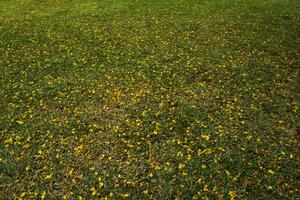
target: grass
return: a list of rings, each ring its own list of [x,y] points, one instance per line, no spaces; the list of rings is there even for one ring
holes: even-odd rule
[[[208,199],[299,199],[299,135],[300,131],[299,112],[300,2],[295,0],[167,0],[163,1],[137,0],[68,1],[62,0],[17,0],[13,1],[1,0],[0,8],[0,199]]]

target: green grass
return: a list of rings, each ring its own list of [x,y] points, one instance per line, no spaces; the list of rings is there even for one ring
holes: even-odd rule
[[[63,0],[0,0],[0,199],[162,199],[298,199],[300,186],[299,146],[300,132],[299,114],[300,92],[299,69],[300,59],[300,0],[166,0],[162,1],[136,0],[67,1]]]

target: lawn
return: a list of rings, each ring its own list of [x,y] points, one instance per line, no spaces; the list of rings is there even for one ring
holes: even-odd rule
[[[0,0],[0,199],[219,199],[300,199],[300,194],[300,51],[300,1],[294,0],[97,0]]]

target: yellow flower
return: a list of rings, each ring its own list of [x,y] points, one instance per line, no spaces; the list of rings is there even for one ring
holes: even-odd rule
[[[270,169],[269,168],[268,173],[272,175],[276,173],[272,170]]]
[[[24,198],[26,194],[24,191],[20,196],[20,198]]]
[[[20,125],[24,124],[24,122],[20,120],[17,120],[19,121],[15,121]]]
[[[183,169],[185,166],[185,164],[181,164],[181,162],[178,166],[179,169]]]
[[[268,190],[272,190],[274,188],[272,186],[268,186],[267,188]]]
[[[78,154],[82,151],[83,147],[82,143],[81,145],[78,145],[78,146],[74,148],[75,152]]]
[[[119,195],[124,198],[128,198],[129,196],[129,194],[127,193]]]
[[[92,196],[95,196],[97,193],[96,189],[93,187],[91,188],[92,194]]]
[[[209,135],[201,135],[201,138],[207,141],[211,138],[210,137]]]
[[[41,194],[41,198],[42,200],[45,199],[46,193],[46,191],[43,191]]]
[[[235,192],[231,191],[229,193],[230,200],[233,200],[234,199],[236,195],[235,196]]]
[[[148,190],[144,190],[143,192],[145,195],[148,194]]]
[[[51,179],[52,175],[53,174],[50,174],[46,176],[45,179],[48,180],[46,179]]]
[[[202,180],[202,178],[199,178],[197,181],[198,184],[201,184]]]

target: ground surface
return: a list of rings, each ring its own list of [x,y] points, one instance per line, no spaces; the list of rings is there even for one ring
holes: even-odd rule
[[[42,1],[26,0],[0,0],[0,199],[24,199],[86,199],[95,198],[122,199],[219,199],[299,199],[299,137],[300,132],[299,117],[300,0],[166,0],[162,1],[138,0],[127,1],[123,0],[81,1],[46,0]]]

